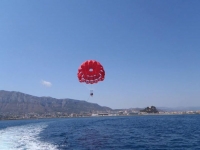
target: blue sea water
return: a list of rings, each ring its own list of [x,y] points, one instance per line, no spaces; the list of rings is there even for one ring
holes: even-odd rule
[[[137,149],[146,150],[196,150],[200,149],[200,115],[165,115],[161,116],[140,116],[118,117],[99,117],[77,118],[48,119],[28,120],[0,121],[0,150],[122,150],[120,149],[129,150],[133,150]]]

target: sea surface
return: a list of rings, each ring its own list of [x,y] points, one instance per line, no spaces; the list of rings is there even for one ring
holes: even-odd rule
[[[200,150],[200,115],[165,115],[153,116],[147,115],[149,116],[139,116],[117,117],[99,117],[77,118],[48,119],[30,120],[20,120],[0,121],[0,150],[124,150],[134,150],[138,149],[145,150]]]

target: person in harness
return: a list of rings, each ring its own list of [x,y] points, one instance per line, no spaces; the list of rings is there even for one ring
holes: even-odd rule
[[[93,90],[90,90],[90,96],[93,96]]]

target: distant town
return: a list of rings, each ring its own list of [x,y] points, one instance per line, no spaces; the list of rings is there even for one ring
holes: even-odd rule
[[[164,111],[159,111],[154,107],[156,106],[151,106],[139,111],[128,109],[119,110],[109,111],[102,111],[79,113],[80,114],[74,113],[69,113],[60,112],[48,113],[40,114],[32,112],[33,113],[22,114],[18,115],[1,113],[0,116],[0,120],[12,120],[29,119],[34,119],[53,118],[62,118],[81,117],[92,117],[111,116],[126,116],[145,115],[186,115],[191,114],[195,115],[196,114],[200,114],[200,110],[196,111],[174,111],[170,112]]]

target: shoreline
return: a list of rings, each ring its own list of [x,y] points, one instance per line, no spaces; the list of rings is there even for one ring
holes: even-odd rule
[[[24,118],[12,119],[14,118],[10,119],[0,119],[0,121],[7,121],[22,120],[34,120],[49,119],[62,119],[66,118],[64,119],[80,118],[91,118],[106,117],[128,117],[143,116],[173,116],[188,115],[200,115],[200,114],[138,114],[136,115],[113,115],[97,116],[89,116],[73,117],[57,117],[41,118]]]

